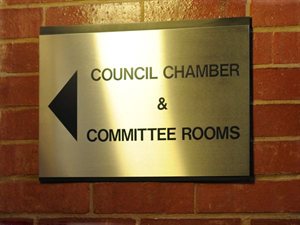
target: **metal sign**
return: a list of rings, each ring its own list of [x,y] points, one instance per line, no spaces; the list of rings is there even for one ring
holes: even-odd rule
[[[62,181],[139,180],[151,181],[247,181],[252,177],[251,148],[251,74],[250,61],[251,23],[250,18],[233,18],[216,20],[93,26],[57,27],[41,27],[40,44],[40,115],[39,152],[40,178],[41,182]]]

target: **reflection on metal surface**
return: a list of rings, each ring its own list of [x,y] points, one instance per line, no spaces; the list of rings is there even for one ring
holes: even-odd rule
[[[154,65],[158,67],[163,67],[164,63],[164,50],[163,48],[164,36],[157,32],[148,32],[147,37],[138,31],[134,32],[125,32],[113,36],[109,34],[101,37],[97,36],[94,41],[94,46],[97,46],[96,53],[97,64],[103,68],[115,62],[118,62],[118,67],[124,68],[129,65],[139,68],[142,65],[146,66],[144,73],[150,77],[150,65]],[[126,113],[122,113],[128,106],[128,101],[119,101],[127,94],[127,90],[135,90],[133,94],[133,98],[136,98],[136,101],[141,103],[146,100],[144,95],[142,95],[143,89],[137,90],[138,86],[139,86],[137,82],[127,82],[126,85],[121,85],[117,88],[106,85],[101,93],[105,97],[106,107],[111,118],[110,120],[110,127],[119,127],[123,122],[124,117],[119,115],[121,113],[126,115],[126,121],[132,121],[136,120],[136,116],[130,112]],[[118,172],[121,174],[131,174],[135,173],[135,166],[132,162],[139,163],[140,157],[138,153],[128,154],[127,145],[120,145],[118,154],[115,155],[117,167],[122,169]],[[168,146],[174,150],[175,154],[169,155],[166,164],[171,163],[177,165],[176,169],[178,174],[184,174],[182,163],[182,157],[180,157],[180,151],[177,150],[177,145],[171,142]],[[162,93],[166,97],[168,93],[166,82],[164,81],[161,85],[153,87],[152,92]],[[166,121],[156,121],[161,124],[165,123],[170,124],[174,124],[172,117],[168,117]],[[114,43],[114,45],[101,45],[101,43],[108,43],[106,42]],[[140,55],[134,54],[131,56],[127,54],[140,52]],[[120,72],[116,72],[119,79],[121,77]],[[135,43],[130,45],[124,45],[124,43]],[[156,148],[155,143],[154,142],[152,148]],[[144,46],[146,42],[148,46]],[[143,48],[143,52],[139,51]],[[146,61],[148,65],[144,65]]]
[[[250,144],[251,139],[250,118],[250,20],[246,18],[222,20],[147,24],[141,30],[141,24],[89,27],[43,28],[40,39],[40,178],[46,178],[168,178],[247,177],[251,175],[251,163]],[[61,118],[68,120],[68,115],[73,113],[67,102],[74,97],[65,86],[76,71],[77,78],[77,140],[68,132],[70,128],[64,126]],[[61,106],[54,109],[63,115],[58,117],[48,106],[59,92],[62,93]]]

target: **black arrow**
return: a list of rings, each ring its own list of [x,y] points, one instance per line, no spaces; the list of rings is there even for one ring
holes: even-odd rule
[[[49,107],[51,110],[65,127],[70,133],[74,138],[76,141],[77,139],[77,70],[65,85],[49,105]]]

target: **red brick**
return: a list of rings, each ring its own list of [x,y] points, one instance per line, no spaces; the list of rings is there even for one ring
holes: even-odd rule
[[[42,0],[2,0],[2,3],[5,4],[11,5],[14,4],[23,4],[34,3],[38,3]]]
[[[38,45],[37,43],[16,43],[14,44],[1,44],[0,47],[0,71],[13,73],[14,72],[38,72],[39,68],[39,64]]]
[[[141,221],[141,225],[196,225],[194,224],[201,225],[239,225],[241,224],[241,220],[239,219],[142,219]]]
[[[296,105],[254,105],[254,136],[258,137],[271,136],[295,136],[300,135],[300,105],[294,104]]]
[[[139,3],[131,2],[125,3],[110,3],[104,4],[82,5],[76,6],[56,7],[48,8],[46,12],[46,25],[68,25],[91,24],[116,23],[121,23],[140,22],[140,8]]]
[[[94,207],[96,213],[193,213],[193,184],[173,183],[102,183],[94,185]]]
[[[300,219],[254,219],[252,220],[251,221],[251,225],[300,225]]]
[[[1,109],[0,112],[0,140],[12,140],[17,139],[15,140],[32,139],[37,139],[38,137],[38,109],[34,108],[22,109],[16,109],[12,108],[14,109]]]
[[[0,25],[0,38],[21,38],[34,37],[38,37],[40,27],[42,23],[42,9],[36,8],[25,8],[21,9],[0,9],[0,18],[2,18]]]
[[[283,174],[296,173],[300,173],[300,141],[288,141],[284,142],[259,142],[255,143],[254,148],[254,158],[255,174]]]
[[[48,8],[46,12],[46,25],[69,25],[88,24],[89,22],[89,17],[86,6],[69,6],[65,7],[56,7]]]
[[[300,0],[275,0],[277,1],[271,0],[252,0],[251,11],[251,15],[253,18],[253,26],[284,26],[299,25],[300,21]]]
[[[278,212],[299,212],[300,208],[300,197],[299,193],[300,187],[300,180],[295,180],[291,181],[260,181],[254,184],[197,184],[196,205],[196,210],[198,213],[207,212]]]
[[[151,0],[152,1],[145,1],[144,4],[144,20],[147,21],[162,21],[177,20],[178,18],[178,9],[179,5],[178,1],[160,0],[155,1]]]
[[[203,0],[184,0],[180,1],[179,10],[179,18],[190,19],[216,18],[237,17],[245,16],[246,10],[246,0],[229,0],[225,1],[221,0],[209,0],[211,1]]]
[[[246,1],[244,0],[228,0],[230,1],[214,0],[209,1],[201,0],[183,0],[177,1],[161,0],[157,1],[151,0],[153,1],[145,1],[145,21],[163,21],[168,20],[191,19],[216,18],[225,17],[237,17],[245,15]]]
[[[254,33],[253,42],[253,63],[256,64],[268,64],[272,63],[272,33]]]
[[[114,218],[101,218],[97,219],[85,218],[63,218],[59,219],[44,219],[40,220],[38,224],[41,225],[84,225],[82,224],[87,225],[134,225],[136,224],[135,220],[130,219]]]
[[[274,36],[273,47],[274,51],[273,55],[274,59],[274,63],[281,64],[300,63],[300,32],[286,32],[284,33],[275,33]]]
[[[11,5],[16,4],[20,4],[37,3],[47,3],[60,2],[64,2],[77,1],[75,0],[2,0],[2,3],[4,4]],[[0,4],[1,6],[1,1]]]
[[[23,219],[19,218],[17,219],[13,218],[9,218],[5,219],[0,218],[0,225],[33,225],[33,220],[27,219]]]
[[[38,173],[38,145],[36,144],[22,144],[20,145],[0,145],[0,176],[25,175],[37,175]]]
[[[45,3],[59,2],[64,2],[77,1],[75,0],[40,0],[40,2]]]
[[[19,77],[0,77],[0,105],[9,106],[23,105],[21,106],[29,105],[38,105],[38,94],[39,96],[38,89],[39,83],[38,76],[23,76]]]
[[[89,189],[88,184],[40,184],[34,181],[14,181],[10,182],[0,182],[0,212],[5,213],[13,213],[11,212],[20,213],[87,213],[89,210]]]
[[[254,70],[254,99],[257,100],[300,100],[300,68],[295,68],[293,69],[258,69]]]

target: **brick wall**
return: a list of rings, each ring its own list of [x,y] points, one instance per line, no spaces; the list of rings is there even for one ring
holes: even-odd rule
[[[0,0],[0,225],[27,225],[80,224],[94,225],[98,224],[153,225],[269,225],[300,225],[300,0],[124,0]],[[101,183],[39,184],[38,179],[38,60],[38,34],[40,25],[93,24],[180,20],[227,17],[252,16],[254,29],[254,132],[255,138],[254,151],[256,184],[147,183]]]

